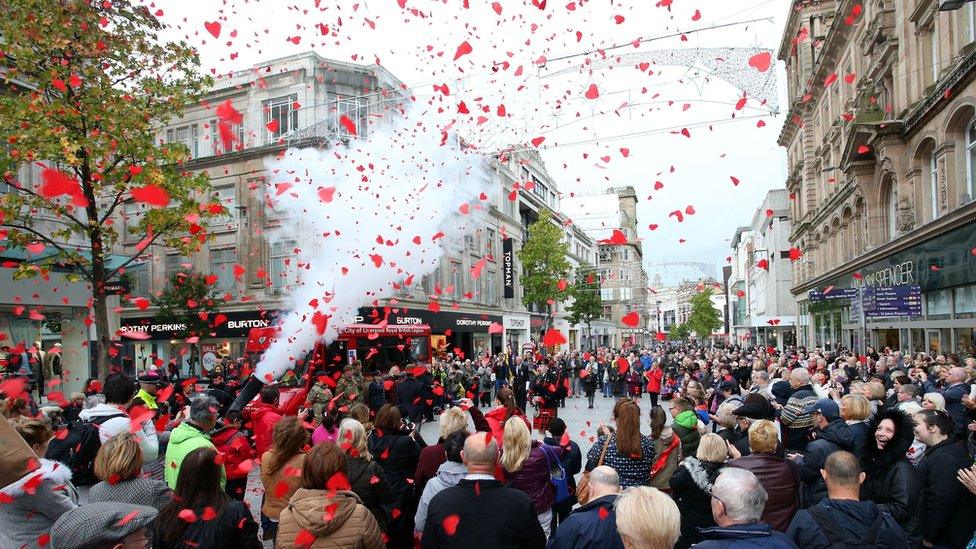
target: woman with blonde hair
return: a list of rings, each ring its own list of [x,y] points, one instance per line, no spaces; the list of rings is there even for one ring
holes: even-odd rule
[[[922,408],[928,410],[945,411],[945,398],[941,393],[931,392],[924,394],[922,401]]]
[[[842,397],[840,403],[840,415],[850,427],[854,440],[854,445],[852,452],[860,458],[864,455],[865,448],[871,432],[868,419],[872,416],[871,411],[871,406],[867,398],[859,394],[849,394]]]
[[[143,464],[143,455],[139,443],[131,432],[123,432],[114,436],[101,445],[94,461],[94,473],[101,481],[90,488],[89,502],[114,502],[148,506],[161,510],[172,500],[172,490],[163,482],[153,479],[145,478],[140,475]]]
[[[588,452],[585,467],[585,471],[591,471],[599,465],[606,465],[614,469],[619,474],[621,487],[649,485],[651,472],[655,459],[654,441],[651,437],[640,434],[640,409],[638,403],[629,398],[621,398],[615,405],[612,418],[616,425],[616,430],[601,425],[598,431],[598,438]]]
[[[547,538],[551,533],[553,513],[552,508],[555,502],[555,491],[550,478],[550,470],[560,459],[565,450],[561,447],[554,447],[545,445],[538,441],[531,440],[529,430],[524,422],[514,418],[505,423],[500,463],[510,487],[525,492],[529,497]]]
[[[681,513],[673,500],[659,490],[648,487],[634,487],[623,492],[617,500],[615,510],[617,530],[626,549],[670,549],[674,547],[679,538],[681,522]]]
[[[686,548],[702,540],[699,530],[716,526],[711,510],[711,491],[712,485],[725,465],[729,446],[721,436],[710,432],[702,437],[695,456],[689,456],[684,458],[672,477],[669,484],[672,491],[672,496],[681,509],[681,536],[675,547]]]

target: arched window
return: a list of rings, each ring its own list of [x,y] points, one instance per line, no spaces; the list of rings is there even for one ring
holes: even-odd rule
[[[939,217],[938,190],[938,173],[936,157],[933,151],[928,158],[930,193],[931,219],[934,220]]]
[[[976,118],[968,124],[966,135],[966,150],[965,154],[966,158],[966,188],[963,203],[967,203],[976,199]],[[975,9],[973,3],[968,4],[971,9]]]
[[[897,235],[897,215],[898,199],[896,187],[893,180],[889,185],[886,206],[886,214],[888,229],[888,240],[894,239]]]

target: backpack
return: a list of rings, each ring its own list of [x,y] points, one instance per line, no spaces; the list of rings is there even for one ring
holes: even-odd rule
[[[108,420],[119,417],[126,417],[121,413],[113,415],[96,417],[90,421],[78,420],[69,425],[67,435],[61,440],[53,439],[45,457],[62,463],[68,466],[72,473],[72,483],[76,486],[90,486],[100,481],[94,474],[94,460],[101,446],[100,433],[100,426]]]
[[[877,542],[885,514],[879,509],[877,517],[869,528],[862,541],[857,543],[849,543],[844,540],[843,531],[835,520],[826,513],[824,508],[820,506],[815,506],[808,509],[811,516],[817,524],[829,543],[828,547],[832,549],[873,549],[880,546]]]

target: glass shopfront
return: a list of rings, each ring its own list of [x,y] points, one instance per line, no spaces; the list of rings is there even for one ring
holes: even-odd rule
[[[960,359],[976,355],[976,265],[971,252],[976,244],[976,234],[970,224],[954,230],[870,264],[858,270],[836,277],[817,290],[822,291],[829,286],[838,289],[866,286],[883,287],[918,285],[922,291],[922,315],[917,317],[866,318],[863,325],[859,310],[849,300],[817,301],[802,298],[799,305],[801,344],[820,348],[852,347],[862,350],[864,345],[913,352],[957,353]],[[867,340],[861,343],[862,330]]]

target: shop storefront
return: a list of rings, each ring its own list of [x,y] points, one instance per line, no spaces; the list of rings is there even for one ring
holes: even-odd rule
[[[171,359],[175,359],[183,375],[200,372],[199,363],[205,371],[225,357],[233,359],[243,356],[245,343],[251,329],[272,326],[281,312],[250,310],[246,311],[228,311],[219,313],[216,324],[207,337],[200,337],[198,345],[186,343],[186,338],[190,337],[187,324],[178,322],[169,323],[156,321],[153,317],[132,317],[120,319],[120,332],[148,334],[149,338],[139,340],[123,338],[123,362],[128,370],[140,372],[152,365],[161,367],[167,365]]]
[[[359,322],[372,323],[385,316],[389,324],[425,324],[430,326],[435,348],[442,348],[456,357],[473,358],[489,353],[494,354],[501,353],[503,345],[501,332],[493,334],[488,331],[492,324],[503,325],[503,316],[477,313],[435,312],[425,309],[390,309],[388,317],[383,309],[361,308]]]
[[[858,270],[837,277],[813,291],[813,298],[806,291],[799,304],[798,343],[802,345],[835,348],[839,346],[863,349],[862,341],[877,348],[888,347],[908,352],[956,353],[962,358],[976,355],[973,344],[976,337],[976,264],[972,252],[976,244],[976,232],[970,224],[958,228],[874,262]],[[905,295],[914,287],[920,288],[921,307],[904,316],[885,316],[861,314],[857,297],[849,299],[823,299],[815,293],[832,285],[831,294],[850,288],[888,288]],[[848,290],[854,297],[856,290]]]
[[[523,343],[530,341],[530,318],[528,314],[507,314],[503,316],[503,324],[505,337],[506,353],[509,347],[517,353],[521,348]]]

